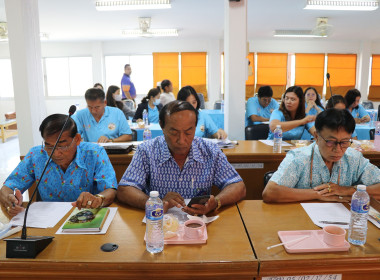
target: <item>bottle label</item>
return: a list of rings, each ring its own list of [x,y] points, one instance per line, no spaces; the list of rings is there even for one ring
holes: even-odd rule
[[[157,208],[150,211],[146,211],[146,215],[147,219],[154,220],[159,220],[163,218],[163,209],[161,208]]]
[[[354,202],[350,205],[352,205],[352,210],[356,212],[357,213],[368,213],[370,207],[369,202],[365,204],[361,205],[356,202]]]
[[[274,134],[274,138],[282,138],[282,132],[275,132]]]

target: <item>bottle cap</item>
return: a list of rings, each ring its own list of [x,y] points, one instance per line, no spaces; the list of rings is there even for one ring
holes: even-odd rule
[[[150,193],[150,197],[153,197],[154,198],[159,196],[159,192],[157,191],[151,191]]]
[[[276,128],[281,128],[281,125],[276,125]]]
[[[357,188],[357,190],[366,191],[366,186],[364,185],[358,185]]]

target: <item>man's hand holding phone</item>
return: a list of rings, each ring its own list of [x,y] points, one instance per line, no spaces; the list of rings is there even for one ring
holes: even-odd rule
[[[195,197],[191,200],[187,206],[183,208],[183,211],[191,215],[203,215],[208,213],[214,210],[217,206],[217,201],[216,201],[214,196],[213,195],[207,196],[209,195],[205,196],[201,196]]]

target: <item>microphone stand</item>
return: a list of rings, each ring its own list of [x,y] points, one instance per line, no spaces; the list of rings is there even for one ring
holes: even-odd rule
[[[326,76],[329,83],[330,93],[330,99],[334,94],[332,92],[332,90],[330,80],[330,74],[328,73],[327,72]]]
[[[46,248],[51,242],[54,237],[50,236],[33,236],[27,237],[27,230],[26,223],[28,211],[35,195],[41,182],[48,165],[50,162],[53,154],[66,126],[69,119],[76,111],[76,106],[72,105],[69,110],[69,114],[58,137],[50,155],[48,160],[45,165],[39,181],[38,182],[30,198],[25,211],[22,232],[21,237],[5,239],[6,243],[6,258],[35,258],[37,254]]]

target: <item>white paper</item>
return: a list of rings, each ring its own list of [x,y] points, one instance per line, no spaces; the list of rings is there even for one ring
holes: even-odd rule
[[[176,217],[178,218],[180,224],[181,224],[188,220],[192,218],[197,219],[203,220],[205,223],[209,223],[217,219],[219,216],[206,217],[204,214],[202,217],[197,216],[192,216],[182,211],[182,208],[173,207],[171,208],[170,208],[166,214],[171,214]],[[184,200],[186,205],[190,202],[190,199],[186,199]],[[142,221],[144,223],[146,223],[146,218],[145,215]]]
[[[27,227],[40,228],[50,228],[55,226],[72,208],[71,202],[35,202],[31,204],[28,212],[27,221]],[[10,222],[12,226],[23,226],[25,210],[12,218]]]
[[[105,147],[117,146],[118,147],[128,147],[132,145],[136,146],[140,145],[143,141],[133,141],[131,142],[116,142],[100,143],[96,143],[99,145]]]
[[[108,207],[110,211],[108,214],[106,221],[105,221],[101,231],[99,232],[62,232],[62,228],[64,224],[65,224],[67,220],[64,222],[63,222],[61,226],[56,233],[57,234],[105,234],[107,231],[112,221],[115,216],[117,211],[117,207]]]
[[[351,215],[349,210],[341,203],[301,203],[301,205],[312,220],[314,224],[322,228],[330,224],[319,223],[319,221],[323,221],[340,222],[349,223]],[[345,229],[348,229],[349,225],[345,225],[333,224]]]
[[[261,142],[265,144],[270,146],[274,146],[274,141],[272,140],[258,140]],[[284,147],[289,146],[293,146],[292,144],[282,141],[282,146]]]

